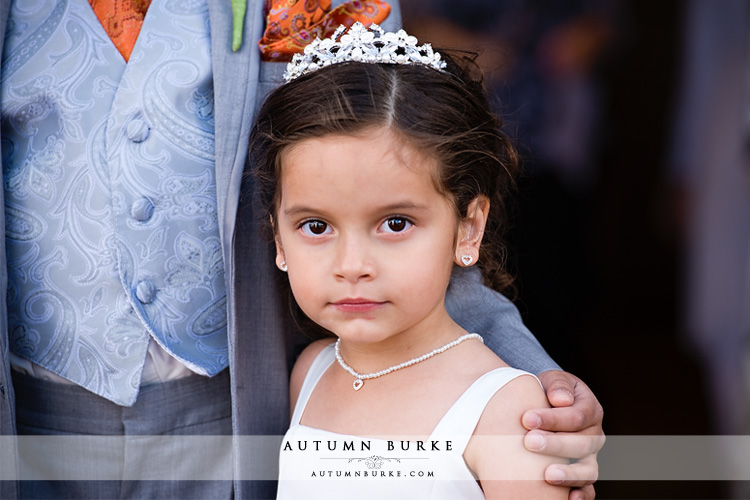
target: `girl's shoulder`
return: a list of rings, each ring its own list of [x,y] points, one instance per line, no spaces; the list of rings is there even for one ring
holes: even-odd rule
[[[298,397],[304,381],[313,363],[322,350],[333,343],[335,339],[329,338],[318,340],[312,343],[305,348],[297,359],[292,370],[290,377],[290,398],[291,408],[295,407]]]
[[[484,374],[495,369],[510,366],[493,351],[482,342],[473,342],[466,345],[466,349],[461,352],[463,360],[460,367],[462,372],[471,380],[475,380]]]
[[[516,498],[521,497],[558,498],[567,498],[567,491],[563,488],[549,485],[544,480],[544,471],[549,464],[562,461],[556,458],[528,451],[522,442],[527,431],[521,423],[522,415],[528,410],[550,407],[545,394],[538,378],[527,372],[514,378],[500,388],[489,401],[476,427],[464,454],[467,465],[479,478],[487,498]]]
[[[521,417],[524,412],[531,409],[548,408],[549,404],[544,391],[538,378],[532,374],[524,372],[508,381],[496,392],[487,405],[474,434],[499,434],[503,435],[516,434],[525,434],[526,430],[521,423]]]
[[[483,390],[489,398],[473,434],[505,435],[526,433],[521,424],[521,414],[530,409],[549,407],[545,393],[538,378],[532,374],[521,370],[514,369],[483,343],[475,343],[462,353],[462,370],[454,372],[454,379],[462,376],[466,377],[464,384],[472,385],[491,373],[502,368],[508,369],[496,374],[483,384]]]

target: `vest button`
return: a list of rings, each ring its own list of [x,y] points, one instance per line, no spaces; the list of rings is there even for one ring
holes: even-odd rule
[[[139,143],[144,141],[148,138],[150,133],[150,129],[144,120],[140,118],[135,118],[127,124],[126,131],[126,135],[132,142]]]
[[[154,211],[154,204],[149,198],[144,196],[134,201],[131,206],[131,216],[136,220],[140,222],[145,222],[151,219],[153,215]]]
[[[155,298],[157,292],[156,288],[154,284],[151,280],[145,279],[139,282],[136,286],[136,296],[139,301],[144,304],[148,304],[152,302]]]

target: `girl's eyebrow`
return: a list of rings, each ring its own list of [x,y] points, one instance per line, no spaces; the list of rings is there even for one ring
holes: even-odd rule
[[[415,203],[411,201],[405,201],[387,205],[379,208],[383,211],[395,211],[407,209],[414,210],[427,210],[429,207],[425,204]]]
[[[390,204],[381,207],[377,207],[377,211],[387,212],[403,210],[414,210],[423,211],[429,209],[429,205],[417,203],[410,201],[404,201]],[[293,206],[284,210],[284,214],[287,216],[291,216],[303,213],[315,213],[324,214],[325,211],[301,205],[299,206]]]
[[[288,216],[296,215],[302,213],[322,213],[321,209],[317,209],[300,205],[301,206],[293,206],[284,210],[284,214]]]

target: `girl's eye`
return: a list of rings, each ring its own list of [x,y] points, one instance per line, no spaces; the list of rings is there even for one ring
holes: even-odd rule
[[[319,220],[311,220],[305,222],[301,225],[301,229],[304,234],[308,236],[319,236],[330,233],[331,231],[330,227],[326,223]]]
[[[413,225],[410,221],[403,217],[392,217],[383,222],[381,227],[384,232],[391,233],[399,233],[404,231],[408,229]]]

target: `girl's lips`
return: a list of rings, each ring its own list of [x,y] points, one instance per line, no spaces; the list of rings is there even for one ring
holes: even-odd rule
[[[380,302],[368,299],[360,298],[353,298],[351,299],[345,299],[332,303],[332,305],[340,310],[347,312],[364,312],[371,311],[383,305],[386,302]]]

